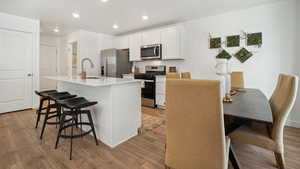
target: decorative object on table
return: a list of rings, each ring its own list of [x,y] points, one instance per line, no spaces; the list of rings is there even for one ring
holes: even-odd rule
[[[177,70],[175,66],[170,66],[169,68],[169,72],[177,72]]]
[[[242,63],[243,63],[249,59],[249,58],[253,56],[252,52],[249,51],[245,48],[241,48],[234,56]]]
[[[229,47],[239,47],[240,45],[240,35],[235,35],[231,36],[227,36],[226,39],[226,46]]]
[[[221,43],[222,45],[221,38],[222,37],[218,37],[216,38],[210,38],[210,49],[214,49],[221,48]]]
[[[224,49],[215,57],[218,59],[229,59],[227,60],[231,59],[232,56]]]
[[[230,90],[231,90],[230,73],[231,75],[230,61],[227,59],[221,58],[223,59],[216,59],[217,62],[215,67],[216,71],[216,74],[224,77],[225,81],[225,94],[223,100],[223,102],[229,102],[229,103],[233,101],[231,97]]]
[[[262,44],[262,32],[257,32],[259,33],[253,33],[247,34],[247,46],[250,46],[257,45],[259,48]]]

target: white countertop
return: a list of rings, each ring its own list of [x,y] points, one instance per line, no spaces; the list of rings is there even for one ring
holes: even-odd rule
[[[49,76],[45,77],[45,78],[58,81],[67,82],[77,84],[94,87],[104,86],[117,85],[131,83],[141,83],[141,80],[127,79],[120,78],[106,77],[99,77],[99,79],[80,79],[82,78],[78,76],[78,77],[60,76]]]

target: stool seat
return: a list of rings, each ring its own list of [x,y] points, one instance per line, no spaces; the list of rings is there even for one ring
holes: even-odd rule
[[[44,90],[46,91],[42,91],[38,92],[40,91],[35,91],[35,92],[38,96],[46,98],[49,97],[49,94],[57,93],[59,91],[55,90]]]
[[[80,109],[95,105],[99,102],[94,101],[92,102],[91,102],[82,97],[77,97],[79,98],[74,98],[62,100],[58,101],[59,104],[64,105],[62,106],[70,109]]]
[[[55,101],[67,99],[76,97],[76,95],[71,95],[70,93],[66,92],[58,92],[54,93],[48,93],[49,98]]]

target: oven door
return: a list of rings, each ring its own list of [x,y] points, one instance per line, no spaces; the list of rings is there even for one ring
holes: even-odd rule
[[[161,45],[150,45],[146,46],[142,46],[141,49],[141,57],[143,60],[154,59],[161,59]]]
[[[155,107],[155,81],[153,80],[144,80],[144,88],[142,88],[142,105],[145,106],[151,107]]]

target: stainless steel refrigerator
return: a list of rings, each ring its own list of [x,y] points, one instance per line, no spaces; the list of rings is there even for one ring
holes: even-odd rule
[[[129,61],[129,50],[127,49],[106,49],[101,51],[101,57],[100,61],[101,69],[101,74],[102,76],[113,77],[117,77],[121,78],[123,74],[127,74],[131,72],[132,64],[133,63]]]

